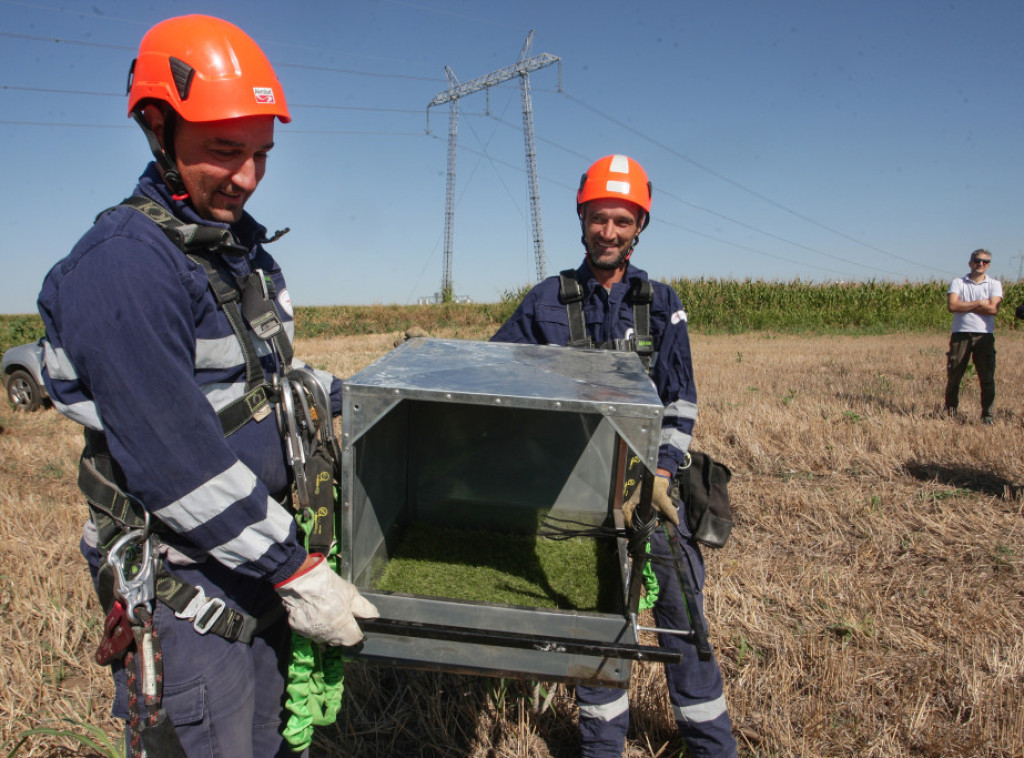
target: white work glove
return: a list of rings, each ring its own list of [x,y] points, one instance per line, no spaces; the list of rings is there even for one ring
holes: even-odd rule
[[[669,494],[669,489],[671,482],[671,478],[659,474],[654,476],[651,504],[655,511],[664,519],[677,526],[679,525],[678,509]],[[639,502],[642,485],[638,485],[630,497],[622,506],[622,513],[624,522],[628,527],[631,523],[633,512]]]
[[[310,568],[289,578],[275,587],[281,598],[287,612],[289,624],[293,631],[316,642],[332,646],[354,646],[363,639],[363,634],[356,622],[356,618],[375,619],[380,615],[375,606],[358,593],[356,586],[336,575],[322,555],[316,563]]]

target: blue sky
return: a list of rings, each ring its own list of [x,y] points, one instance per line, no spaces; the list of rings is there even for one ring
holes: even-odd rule
[[[278,126],[268,172],[247,209],[268,228],[293,230],[270,248],[284,268],[294,302],[305,305],[410,303],[439,291],[443,269],[448,106],[425,108],[448,84],[445,65],[464,83],[517,62],[529,30],[535,30],[530,56],[548,53],[562,60],[530,75],[546,271],[550,275],[582,260],[573,194],[580,175],[595,158],[625,152],[644,164],[654,184],[653,219],[633,258],[654,276],[832,280],[944,280],[965,273],[970,250],[987,246],[994,254],[993,276],[1016,279],[1024,268],[1024,100],[1020,97],[1024,62],[1024,2],[911,0],[659,0],[638,4],[588,0],[521,0],[513,4],[463,0],[365,0],[361,2],[193,2],[0,0],[0,170],[3,182],[3,313],[32,313],[42,277],[88,227],[96,213],[128,195],[150,155],[142,134],[126,117],[123,93],[129,64],[145,30],[167,16],[198,12],[221,16],[243,27],[266,50],[284,86],[294,121]],[[460,100],[452,270],[455,293],[487,302],[536,279],[519,86],[513,82]]]

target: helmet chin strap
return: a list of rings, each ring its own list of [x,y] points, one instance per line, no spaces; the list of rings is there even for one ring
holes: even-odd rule
[[[140,110],[135,110],[132,114],[133,118],[144,132],[154,158],[161,170],[164,180],[174,195],[175,199],[184,199],[188,197],[188,192],[183,182],[179,171],[176,165],[161,145],[156,135],[149,127],[142,115]]]

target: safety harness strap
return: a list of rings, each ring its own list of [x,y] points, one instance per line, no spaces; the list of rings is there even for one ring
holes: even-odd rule
[[[105,438],[101,433],[86,429],[86,443],[80,462],[78,482],[80,489],[87,498],[91,517],[99,533],[98,547],[104,556],[112,543],[128,529],[143,528],[147,522],[142,505],[136,500],[129,497],[118,483],[123,477],[108,450]],[[178,617],[193,619],[193,626],[201,633],[212,633],[231,641],[240,641],[247,645],[255,633],[274,619],[258,620],[249,615],[227,607],[220,598],[206,598],[202,588],[187,584],[168,573],[161,562],[156,579],[156,597],[177,612]],[[105,609],[113,602],[112,588],[101,570],[100,587],[101,601]],[[278,607],[275,617],[279,616],[282,609]]]
[[[228,280],[223,276],[209,256],[199,252],[185,250],[189,259],[203,267],[208,279],[212,291],[229,322],[239,344],[245,364],[246,374],[246,384],[245,389],[247,395],[264,383],[264,375],[255,349],[247,334],[244,320],[238,304],[240,297],[238,290],[229,284]],[[225,424],[225,436],[230,434]]]
[[[567,269],[559,273],[559,299],[567,308],[570,337],[567,346],[577,348],[593,348],[636,352],[640,357],[645,370],[649,372],[653,354],[653,338],[650,331],[650,307],[653,300],[653,286],[649,280],[636,278],[631,281],[629,297],[632,304],[634,319],[634,333],[629,339],[615,339],[595,345],[592,339],[587,335],[582,306],[583,296],[582,287],[577,278],[577,272],[573,269]]]
[[[281,319],[274,303],[277,293],[271,277],[260,269],[251,273],[242,285],[241,298],[241,312],[257,337],[264,341],[272,342],[280,357],[283,365],[286,369],[290,367],[293,356],[292,346],[285,333]]]
[[[211,633],[228,640],[249,644],[255,634],[283,613],[283,606],[275,606],[274,612],[259,619],[229,607],[219,598],[207,597],[203,588],[186,583],[166,571],[161,571],[156,578],[156,597],[176,612],[177,617],[193,621],[193,627],[201,634]]]
[[[99,533],[99,546],[107,546],[125,530],[144,528],[145,519],[140,506],[129,498],[120,490],[106,485],[112,475],[113,460],[108,454],[90,455],[90,446],[88,443],[80,458],[78,486],[87,499],[93,519]]]
[[[649,372],[653,351],[653,339],[650,328],[650,307],[653,300],[653,286],[650,281],[637,278],[632,281],[630,295],[633,307],[634,321],[634,336],[635,344],[634,349],[640,357],[645,370]]]
[[[228,272],[223,270],[220,255],[244,255],[248,251],[238,244],[230,230],[202,224],[187,224],[176,217],[161,205],[144,197],[131,196],[120,203],[137,210],[155,222],[168,238],[194,262],[203,267],[213,294],[232,327],[244,359],[246,370],[245,394],[218,412],[224,435],[229,436],[252,419],[260,420],[269,414],[275,391],[266,381],[257,352],[246,327],[246,322],[261,339],[272,343],[284,367],[289,367],[293,357],[293,350],[273,301],[276,296],[270,277],[256,270],[241,284]]]
[[[568,346],[575,348],[594,348],[593,340],[586,333],[585,324],[582,307],[583,295],[582,288],[576,277],[576,270],[568,269],[560,272],[559,299],[567,307],[570,335]]]

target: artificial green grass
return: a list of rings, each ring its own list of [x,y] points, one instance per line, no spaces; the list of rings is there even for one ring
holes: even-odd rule
[[[537,536],[438,526],[418,521],[407,527],[375,588],[382,590],[410,594],[501,604],[611,613],[621,612],[621,584],[614,539],[578,537],[559,541]]]

